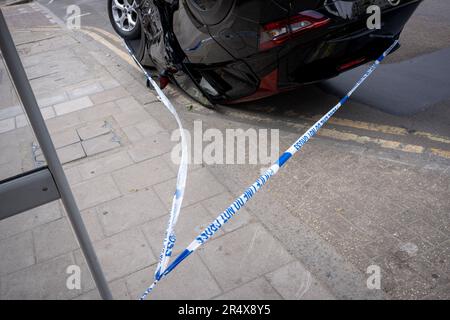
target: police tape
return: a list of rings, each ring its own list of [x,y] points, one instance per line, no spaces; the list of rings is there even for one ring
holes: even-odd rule
[[[181,147],[182,153],[176,181],[176,190],[173,197],[169,219],[163,242],[163,248],[160,254],[158,264],[154,274],[155,279],[160,278],[162,272],[166,269],[171,257],[173,248],[175,244],[176,240],[175,230],[174,229],[178,219],[184,195],[187,176],[188,150],[187,143],[183,127],[180,119],[176,110],[170,101],[151,76],[138,60],[125,41],[124,45],[133,59],[143,72],[145,75],[148,81],[156,91],[160,100],[172,114],[176,120],[180,131],[181,141]]]
[[[183,261],[196,250],[207,241],[226,223],[266,184],[269,179],[277,173],[279,169],[315,135],[318,131],[333,115],[336,111],[348,101],[351,96],[366,79],[370,76],[389,53],[398,45],[399,41],[395,40],[391,46],[378,58],[354,86],[335,106],[320,119],[308,130],[268,169],[249,187],[204,230],[189,244],[187,248],[179,254],[171,264],[156,276],[154,281],[145,291],[139,300],[144,300],[150,293],[158,282],[168,275],[172,271]]]

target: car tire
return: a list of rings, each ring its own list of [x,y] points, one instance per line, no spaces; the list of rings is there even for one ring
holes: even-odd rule
[[[108,12],[109,17],[111,24],[116,32],[123,38],[127,40],[133,40],[139,38],[141,35],[141,25],[140,21],[139,16],[136,9],[137,4],[137,0],[108,0],[107,6]]]

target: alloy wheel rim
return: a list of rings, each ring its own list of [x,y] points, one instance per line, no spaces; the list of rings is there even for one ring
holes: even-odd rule
[[[136,8],[137,6],[136,0],[113,0],[112,3],[112,8],[111,8],[114,20],[116,24],[122,31],[129,32],[133,31],[137,24],[138,16]]]

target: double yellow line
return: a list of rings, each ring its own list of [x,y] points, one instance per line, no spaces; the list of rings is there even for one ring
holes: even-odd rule
[[[339,118],[331,118],[329,121],[330,124],[340,126],[387,134],[401,136],[413,136],[423,138],[431,141],[450,145],[450,139],[442,136],[432,134],[427,132],[419,131],[410,132],[404,128],[373,123]],[[429,152],[434,155],[450,159],[450,151],[437,148],[428,148],[419,145],[405,144],[400,142],[362,136],[349,133],[345,133],[335,130],[329,130],[329,132],[324,132],[324,135],[341,140],[351,140],[362,143],[371,142],[376,144],[384,148],[393,149],[406,152],[419,153]],[[307,120],[316,121],[320,117],[312,117]]]

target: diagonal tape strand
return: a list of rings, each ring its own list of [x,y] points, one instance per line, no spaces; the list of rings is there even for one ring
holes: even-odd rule
[[[395,40],[391,46],[379,57],[354,86],[335,106],[320,119],[297,140],[271,167],[267,170],[239,197],[224,211],[201,233],[195,238],[183,252],[178,255],[175,259],[154,281],[151,286],[145,290],[140,299],[143,300],[148,296],[158,282],[169,274],[173,270],[184,260],[191,254],[207,241],[246,204],[266,183],[269,179],[277,173],[279,169],[315,135],[318,131],[333,115],[338,109],[348,101],[350,97],[359,87],[376,69],[388,54],[398,45],[399,41]]]

